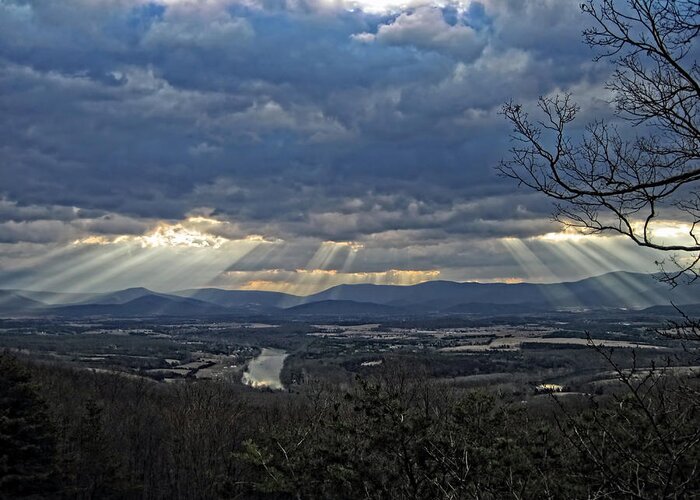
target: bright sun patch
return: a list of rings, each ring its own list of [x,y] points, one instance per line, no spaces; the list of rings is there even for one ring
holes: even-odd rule
[[[231,223],[214,219],[199,216],[189,218],[177,223],[160,222],[153,230],[141,235],[122,235],[114,236],[92,235],[74,240],[72,245],[90,245],[135,244],[145,249],[151,248],[173,248],[218,249],[228,243],[242,243],[252,245],[275,243],[283,243],[282,239],[257,234],[241,235],[234,238],[226,237],[207,231],[210,229]]]
[[[132,243],[138,244],[143,248],[160,248],[177,247],[218,249],[230,240],[221,236],[209,234],[181,223],[172,224],[161,223],[153,230],[140,236],[124,235],[112,237],[93,235],[72,241],[74,245],[102,245]],[[263,241],[262,237],[255,235],[249,237],[251,241]],[[203,222],[200,220],[188,220],[184,222]]]
[[[580,241],[590,237],[591,236],[583,233],[577,232],[563,231],[565,232],[555,232],[547,233],[543,235],[536,238],[537,239],[546,241],[551,242],[567,242]]]
[[[673,239],[688,238],[692,228],[689,224],[679,223],[667,223],[669,224],[660,225],[652,229],[652,236],[660,238],[668,238]]]
[[[210,248],[219,248],[229,240],[223,237],[206,234],[194,229],[184,227],[182,224],[168,225],[164,224],[157,227],[152,233],[135,238],[135,241],[139,243],[146,248],[171,247]]]
[[[314,269],[302,268],[294,270],[272,269],[254,272],[238,271],[227,271],[226,275],[234,288],[249,290],[260,290],[284,292],[299,295],[307,295],[340,284],[349,284],[368,283],[392,285],[411,285],[440,278],[440,270],[405,270],[391,269],[386,271],[370,272],[345,272],[335,269]]]

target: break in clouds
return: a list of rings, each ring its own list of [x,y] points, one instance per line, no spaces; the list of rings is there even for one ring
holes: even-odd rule
[[[206,1],[70,0],[54,2],[0,0],[0,274],[9,286],[108,289],[137,285],[168,289],[207,285],[286,290],[301,293],[342,282],[411,283],[435,278],[462,280],[561,279],[585,276],[591,270],[648,267],[649,257],[617,239],[601,238],[576,246],[556,235],[562,229],[549,220],[550,203],[496,176],[493,166],[508,153],[509,129],[498,110],[510,98],[529,105],[542,95],[569,90],[582,107],[581,126],[590,118],[612,116],[604,88],[609,66],[592,62],[592,54],[579,37],[586,21],[574,0],[490,0],[440,3],[411,2],[400,8],[381,2],[305,1]]]

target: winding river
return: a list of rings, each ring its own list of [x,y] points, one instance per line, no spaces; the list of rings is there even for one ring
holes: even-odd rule
[[[284,364],[285,358],[289,355],[286,351],[278,349],[266,348],[262,348],[261,352],[257,357],[250,361],[246,370],[243,374],[242,381],[245,384],[257,388],[283,389],[284,387],[280,379],[280,375]]]

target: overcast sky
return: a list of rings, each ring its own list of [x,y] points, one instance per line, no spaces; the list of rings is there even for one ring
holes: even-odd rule
[[[140,285],[162,290],[204,286],[268,289],[305,293],[339,283],[367,282],[409,284],[430,279],[497,281],[550,281],[574,279],[615,269],[653,270],[654,256],[621,239],[570,235],[550,219],[551,202],[497,176],[494,167],[508,155],[509,127],[497,111],[510,98],[530,107],[538,96],[569,91],[582,107],[579,126],[595,118],[614,119],[604,84],[611,67],[592,61],[593,54],[580,38],[587,21],[576,0],[487,0],[453,3],[405,2],[400,8],[387,1],[263,0],[219,1],[62,0],[56,1],[0,0],[0,288],[106,290]]]

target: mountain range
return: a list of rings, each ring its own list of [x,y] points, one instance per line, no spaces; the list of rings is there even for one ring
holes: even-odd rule
[[[525,283],[514,284],[440,281],[431,281],[409,286],[362,284],[336,286],[310,296],[300,296],[268,291],[228,290],[213,288],[192,289],[161,293],[142,288],[133,288],[104,293],[72,293],[20,290],[0,290],[0,314],[7,316],[116,317],[185,316],[189,317],[270,315],[289,316],[391,316],[425,314],[522,314],[545,311],[595,309],[644,309],[662,306],[700,304],[700,286],[680,286],[672,289],[659,281],[657,275],[623,272],[614,272],[577,281],[547,284]]]

